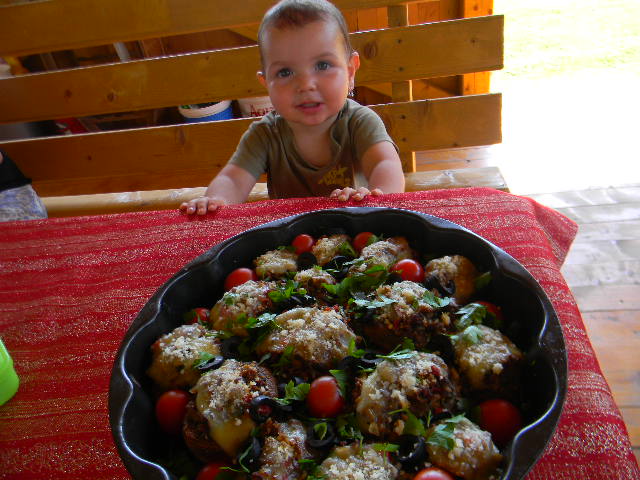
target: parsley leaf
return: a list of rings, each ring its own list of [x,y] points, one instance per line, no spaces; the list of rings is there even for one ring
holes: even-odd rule
[[[436,426],[426,440],[427,443],[436,446],[444,448],[447,450],[452,450],[455,446],[455,441],[454,432],[457,424],[465,418],[464,413],[445,420]]]
[[[347,372],[343,370],[336,369],[334,370],[328,370],[331,374],[336,380],[341,394],[344,400],[347,398],[347,392],[348,388],[349,376]]]
[[[284,350],[277,362],[274,365],[274,369],[278,371],[284,367],[290,364],[292,360],[295,348],[294,345],[288,345]]]
[[[339,253],[342,255],[354,258],[355,257],[357,257],[357,253],[349,241],[344,241],[338,248]]]
[[[403,343],[395,347],[389,354],[385,355],[377,355],[377,358],[381,358],[391,360],[396,360],[407,359],[413,357],[416,353],[415,346],[412,340],[407,338],[403,338]]]
[[[216,356],[208,352],[201,352],[203,351],[199,352],[199,358],[195,361],[193,363],[191,368],[198,369],[199,366],[204,364],[208,362]]]
[[[355,358],[362,358],[366,353],[364,349],[357,349],[355,338],[351,338],[348,347],[348,353],[347,351],[348,356],[351,356]]]
[[[374,443],[373,446],[374,450],[375,450],[379,452],[395,452],[399,450],[399,446],[400,445],[387,442],[385,443]]]
[[[351,441],[351,440],[356,441],[362,442],[364,438],[363,435],[358,426],[358,422],[354,413],[339,415],[336,422],[336,427],[339,437],[343,439]]]
[[[326,435],[328,430],[328,426],[326,422],[318,422],[313,425],[313,428],[314,432],[319,440],[323,440],[324,439]]]
[[[310,383],[302,383],[296,386],[292,379],[285,387],[285,397],[277,400],[281,405],[289,405],[293,401],[303,401],[306,397],[309,391],[310,387]]]
[[[298,464],[303,472],[307,472],[307,476],[305,478],[308,480],[322,480],[326,478],[325,476],[318,473],[319,466],[314,459],[298,459]]]
[[[492,279],[492,275],[490,271],[488,271],[483,273],[474,279],[474,285],[476,290],[480,290],[485,287],[490,283]]]
[[[481,324],[487,315],[487,310],[483,305],[476,303],[471,303],[466,305],[454,313],[461,316],[454,321],[454,325],[459,332],[474,324]]]
[[[357,306],[362,307],[369,309],[378,308],[387,305],[391,304],[396,303],[396,300],[391,299],[383,295],[381,295],[379,299],[374,299],[370,300],[365,298],[358,298],[354,299],[354,302]]]
[[[449,305],[451,302],[451,297],[446,297],[442,298],[435,295],[429,290],[426,290],[423,295],[422,300],[430,306],[434,308],[442,308]]]
[[[471,325],[464,330],[460,335],[460,338],[468,344],[477,344],[482,339],[483,335],[480,329],[475,325]]]
[[[423,421],[412,413],[409,409],[405,408],[405,409],[396,410],[388,413],[390,414],[401,413],[406,414],[406,419],[404,425],[403,434],[408,435],[420,436],[424,436],[426,432],[425,426]]]
[[[292,280],[287,280],[285,285],[280,285],[276,287],[276,289],[269,291],[268,294],[269,298],[275,303],[279,303],[285,301],[289,299],[294,295],[306,296],[307,294],[306,289],[300,287],[298,283]]]
[[[275,322],[276,314],[270,313],[262,313],[258,318],[250,317],[246,320],[244,325],[246,329],[256,329],[261,328],[266,326],[279,328],[279,325]]]

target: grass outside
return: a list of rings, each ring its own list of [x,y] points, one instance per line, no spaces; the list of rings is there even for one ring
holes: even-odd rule
[[[539,0],[535,2],[520,0],[494,0],[494,12],[505,15],[505,76],[537,78],[595,69],[620,69],[640,73],[640,0]]]
[[[496,161],[513,193],[526,194],[640,184],[640,150],[637,145],[637,116],[640,106],[640,0],[537,0],[494,0],[494,13],[505,15],[505,68],[492,74],[491,90],[503,94],[503,142],[495,148]]]

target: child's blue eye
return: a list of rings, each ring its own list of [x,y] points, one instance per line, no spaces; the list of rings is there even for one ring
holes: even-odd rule
[[[316,65],[317,70],[326,70],[330,68],[331,67],[330,63],[329,63],[325,61],[319,61]]]
[[[292,74],[291,70],[287,68],[283,68],[276,73],[276,76],[280,78],[285,78],[291,75]]]

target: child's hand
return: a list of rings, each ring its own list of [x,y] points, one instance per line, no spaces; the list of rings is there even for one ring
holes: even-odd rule
[[[179,208],[182,213],[191,214],[203,215],[209,212],[214,212],[221,206],[226,204],[226,202],[219,198],[202,196],[181,204]]]
[[[378,188],[371,190],[364,187],[360,187],[356,189],[349,187],[342,189],[336,189],[331,193],[329,198],[333,198],[337,199],[341,201],[346,201],[352,199],[358,201],[362,200],[369,195],[374,196],[378,196],[383,194],[382,190]]]

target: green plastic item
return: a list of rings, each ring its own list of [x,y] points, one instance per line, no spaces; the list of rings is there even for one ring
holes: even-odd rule
[[[5,347],[1,339],[0,340],[0,405],[2,405],[12,398],[19,386],[19,379],[14,368],[12,359]]]

